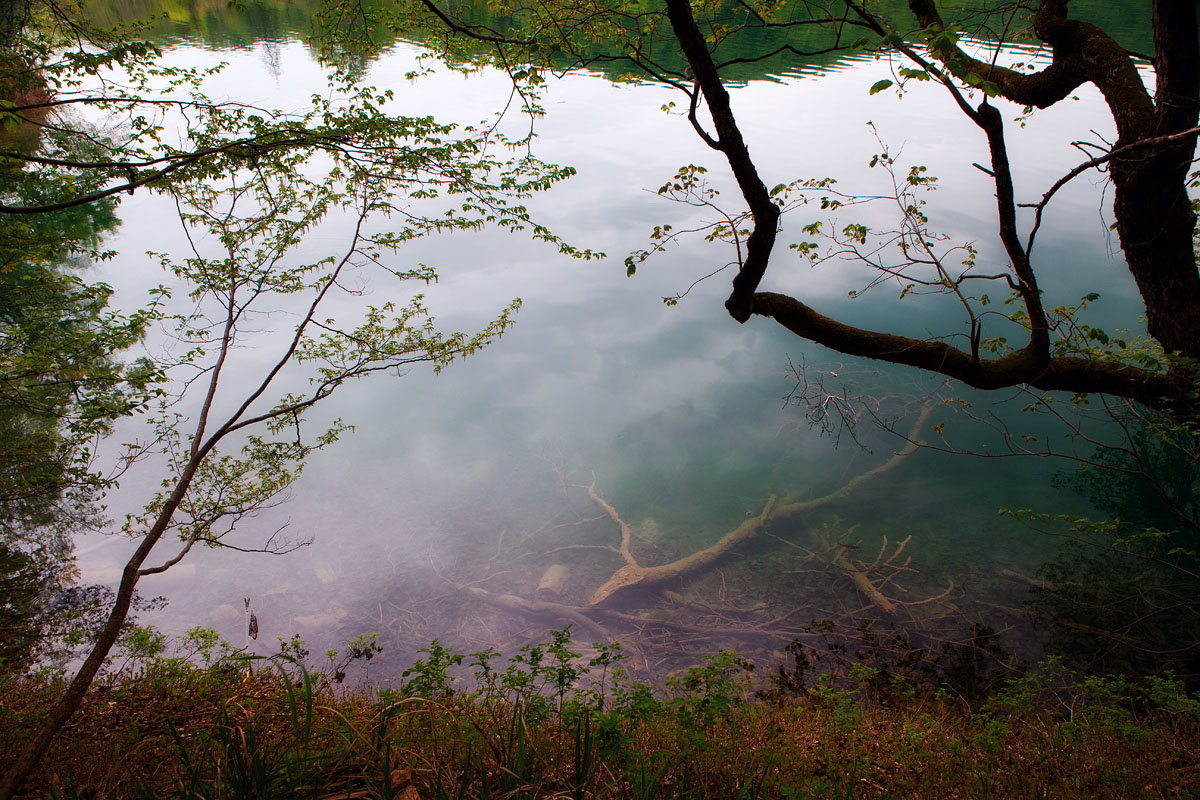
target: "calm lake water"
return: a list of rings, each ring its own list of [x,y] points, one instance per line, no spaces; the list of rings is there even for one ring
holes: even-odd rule
[[[661,564],[704,548],[762,510],[770,495],[820,497],[886,460],[902,444],[865,423],[856,442],[807,425],[804,409],[787,401],[796,383],[789,364],[827,373],[827,385],[913,407],[929,395],[970,398],[978,415],[997,415],[1022,431],[1062,435],[1018,410],[1027,402],[1013,390],[985,396],[942,385],[937,378],[832,354],[758,318],[740,326],[724,312],[728,273],[700,283],[674,308],[662,303],[730,259],[718,245],[687,239],[626,277],[623,261],[657,223],[697,221],[653,191],[685,164],[704,164],[732,208],[741,208],[724,164],[696,138],[685,118],[660,110],[677,96],[657,86],[617,84],[599,74],[572,73],[550,83],[535,149],[542,158],[575,166],[579,175],[530,203],[537,219],[574,244],[608,253],[601,262],[575,262],[521,236],[488,231],[433,237],[403,250],[400,261],[437,266],[441,280],[425,294],[442,328],[473,330],[518,296],[524,303],[515,327],[493,346],[437,376],[419,367],[400,378],[382,376],[346,388],[323,413],[355,424],[357,431],[312,461],[288,503],[243,522],[238,544],[259,543],[282,526],[313,544],[284,557],[198,551],[167,574],[143,581],[143,593],[168,595],[170,606],[144,619],[171,633],[210,624],[239,646],[244,640],[243,596],[250,596],[261,627],[256,652],[274,652],[277,638],[299,634],[315,652],[373,631],[386,651],[372,677],[392,678],[435,636],[461,650],[518,646],[570,621],[505,612],[462,591],[465,586],[530,599],[546,567],[562,563],[570,572],[557,601],[580,606],[623,561],[610,550],[561,547],[616,545],[619,531],[580,486],[592,484],[633,529],[633,550],[643,565]],[[1013,649],[1031,653],[1036,643],[1013,612],[1028,590],[1000,576],[1001,569],[1033,574],[1061,543],[997,512],[1000,508],[1089,513],[1086,501],[1053,479],[1072,465],[1052,459],[988,459],[922,450],[837,502],[769,530],[704,573],[669,587],[685,599],[641,598],[624,609],[674,622],[675,628],[634,637],[627,626],[611,623],[612,634],[629,638],[647,667],[671,667],[728,645],[770,661],[784,642],[688,633],[686,627],[754,625],[789,615],[787,625],[847,616],[869,605],[831,560],[843,555],[869,563],[907,537],[908,569],[884,589],[894,599],[911,602],[948,593],[932,604],[903,607],[903,618],[985,622],[1011,632]],[[933,229],[980,248],[980,264],[1005,265],[994,231],[992,184],[971,162],[986,162],[985,141],[935,87],[869,96],[869,86],[889,73],[886,63],[860,59],[760,76],[732,89],[735,110],[768,186],[802,177],[836,176],[846,192],[888,193],[887,175],[867,165],[883,142],[903,167],[924,164],[941,182],[929,199]],[[1092,175],[1067,186],[1048,214],[1035,258],[1051,307],[1098,291],[1097,315],[1113,328],[1138,328],[1139,302],[1111,237],[1104,183]],[[209,88],[211,96],[297,108],[324,79],[299,35],[303,20],[272,18],[259,30],[210,17],[198,29],[178,20],[165,57],[174,64],[230,63]],[[943,297],[897,299],[899,286],[884,285],[850,298],[872,279],[860,265],[834,261],[813,269],[780,250],[764,286],[802,296],[824,313],[879,329],[934,336],[963,329],[959,308]],[[396,90],[400,110],[468,124],[490,117],[509,97],[505,76],[486,70],[467,78],[444,70],[416,82],[405,80],[421,49],[401,42],[369,67],[367,81]],[[1072,101],[1008,127],[1019,200],[1032,201],[1081,157],[1069,142],[1114,128],[1090,87]],[[121,255],[99,272],[129,307],[164,278],[145,251],[183,252],[184,242],[170,202],[141,192],[120,205],[122,223],[109,245]],[[986,454],[1004,446],[988,428],[939,404],[928,424],[942,422],[953,446]],[[130,545],[125,539],[94,536],[80,542],[88,578],[112,580]],[[130,478],[112,501],[122,514],[153,484],[148,473]],[[336,223],[306,240],[306,255],[340,251]],[[838,218],[885,227],[895,218],[882,203]],[[785,220],[784,243],[821,213],[810,207]],[[270,356],[265,347],[237,353],[246,374]]]

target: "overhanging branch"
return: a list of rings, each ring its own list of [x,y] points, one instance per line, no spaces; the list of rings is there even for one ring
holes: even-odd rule
[[[774,319],[796,335],[844,354],[859,356],[915,367],[947,376],[979,389],[992,389],[1028,384],[1042,390],[1116,394],[1156,408],[1167,408],[1179,403],[1186,395],[1190,385],[1177,376],[1145,370],[1112,361],[1063,356],[1044,360],[1025,348],[991,361],[976,361],[971,355],[944,342],[920,339],[854,327],[825,316],[792,297],[770,292],[758,292],[753,297],[752,313]]]

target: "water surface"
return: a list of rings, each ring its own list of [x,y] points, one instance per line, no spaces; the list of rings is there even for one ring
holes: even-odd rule
[[[996,413],[1023,430],[1062,435],[1020,415],[1017,393],[974,394],[918,373],[832,354],[758,318],[740,326],[723,311],[728,273],[698,283],[676,307],[662,303],[731,258],[719,245],[688,239],[626,277],[622,260],[657,223],[696,221],[653,192],[683,164],[703,164],[733,209],[740,206],[723,164],[698,140],[683,117],[660,110],[676,96],[659,86],[616,84],[604,75],[572,72],[549,86],[535,150],[545,159],[575,165],[579,175],[530,204],[537,218],[573,244],[607,252],[608,260],[578,263],[517,235],[485,231],[435,237],[403,250],[401,262],[434,264],[442,276],[427,300],[444,328],[477,329],[517,296],[524,302],[515,327],[493,346],[437,376],[423,369],[348,386],[323,413],[352,422],[358,431],[312,461],[289,503],[243,522],[239,542],[259,542],[281,527],[312,545],[282,557],[203,550],[163,576],[144,580],[142,591],[169,595],[172,604],[148,620],[173,633],[201,623],[243,643],[242,596],[251,596],[262,631],[254,650],[272,652],[276,638],[299,634],[317,653],[363,632],[378,632],[386,659],[372,674],[391,678],[434,636],[461,649],[517,646],[568,620],[508,613],[462,591],[468,586],[529,599],[546,567],[563,563],[571,573],[558,602],[580,606],[623,561],[600,546],[617,544],[619,532],[582,487],[592,484],[634,530],[633,549],[643,566],[665,563],[708,546],[762,510],[770,497],[820,497],[887,460],[903,443],[866,424],[840,436],[808,425],[804,409],[789,402],[798,364],[825,376],[828,388],[879,400],[887,413],[916,409],[926,397],[967,397],[978,414]],[[945,422],[951,444],[977,456],[921,451],[839,502],[769,530],[704,574],[671,587],[684,601],[645,596],[626,610],[689,625],[755,625],[790,614],[787,625],[857,614],[870,605],[829,560],[840,552],[866,564],[906,539],[907,568],[886,591],[898,600],[915,601],[948,593],[935,604],[904,609],[904,619],[934,617],[1014,629],[1013,647],[1028,652],[1033,639],[1015,634],[1026,589],[999,576],[1002,569],[1032,574],[1059,544],[997,512],[1001,507],[1087,513],[1086,503],[1051,480],[1069,465],[1049,459],[982,459],[1004,445],[984,427],[939,405],[929,423]],[[869,87],[890,69],[884,62],[857,59],[749,77],[733,90],[733,105],[767,184],[834,175],[849,192],[886,192],[886,175],[866,165],[885,146],[904,165],[923,164],[941,180],[928,205],[933,227],[980,250],[980,264],[1004,265],[994,231],[992,185],[971,163],[987,160],[984,140],[934,86],[869,96]],[[1099,314],[1114,327],[1137,328],[1140,303],[1107,231],[1105,185],[1092,176],[1065,188],[1048,215],[1036,260],[1050,304],[1075,302],[1083,291],[1100,292]],[[278,18],[242,19],[239,35],[201,35],[180,20],[165,56],[171,63],[231,63],[209,91],[215,96],[297,108],[322,78],[291,11]],[[780,251],[763,288],[796,294],[825,313],[875,328],[922,336],[961,331],[961,312],[945,297],[905,298],[890,284],[849,297],[872,280],[861,264],[833,261],[815,269]],[[487,70],[468,77],[445,71],[413,83],[404,78],[420,51],[416,44],[398,43],[368,68],[367,80],[396,90],[403,111],[471,124],[494,113],[508,98],[506,77]],[[1080,159],[1069,143],[1092,129],[1107,136],[1113,125],[1092,90],[1009,129],[1019,200],[1032,199]],[[182,253],[185,243],[165,198],[140,193],[121,204],[122,225],[110,245],[122,254],[101,272],[130,307],[163,278],[145,250]],[[702,652],[733,645],[769,661],[783,645],[777,640],[682,634],[679,628],[636,636],[620,628],[648,667],[671,668]],[[122,539],[92,537],[81,544],[89,576],[111,580],[130,543]],[[307,256],[339,248],[336,223],[306,241]],[[782,241],[794,240],[819,211],[801,208],[786,220]],[[127,480],[113,507],[130,507],[153,476]],[[876,228],[895,223],[893,212],[882,205],[853,212]],[[265,348],[238,353],[248,369],[266,357]]]

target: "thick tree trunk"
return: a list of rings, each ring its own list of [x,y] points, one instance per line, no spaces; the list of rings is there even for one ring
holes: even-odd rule
[[[1115,187],[1114,210],[1116,226],[1129,269],[1145,302],[1148,331],[1168,353],[1177,352],[1191,359],[1200,359],[1200,273],[1197,269],[1195,242],[1196,219],[1185,187],[1195,154],[1197,138],[1194,133],[1170,145],[1144,152],[1135,149],[1129,156],[1112,160],[1111,173]],[[1195,0],[1155,0],[1152,22],[1156,49],[1156,91],[1153,124],[1148,130],[1121,128],[1117,147],[1151,136],[1168,136],[1195,128],[1200,117],[1200,37]]]
[[[1113,160],[1112,175],[1115,188],[1114,207],[1116,227],[1127,264],[1145,303],[1148,332],[1170,353],[1177,352],[1191,359],[1200,359],[1200,273],[1197,269],[1194,247],[1195,216],[1184,188],[1191,153],[1185,156],[1181,147],[1143,159]]]

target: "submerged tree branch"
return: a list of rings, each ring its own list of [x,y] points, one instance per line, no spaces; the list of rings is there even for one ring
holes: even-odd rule
[[[885,462],[853,478],[837,490],[822,497],[804,500],[781,500],[774,495],[769,498],[759,515],[749,518],[709,547],[664,565],[644,567],[631,560],[594,591],[589,602],[592,607],[604,604],[635,589],[643,590],[658,587],[666,583],[710,568],[734,548],[758,535],[770,524],[812,511],[848,496],[863,484],[893,469],[919,448],[917,441],[932,409],[926,405],[917,417],[905,446]],[[624,537],[628,527],[616,514],[615,509],[609,516],[617,521]]]

